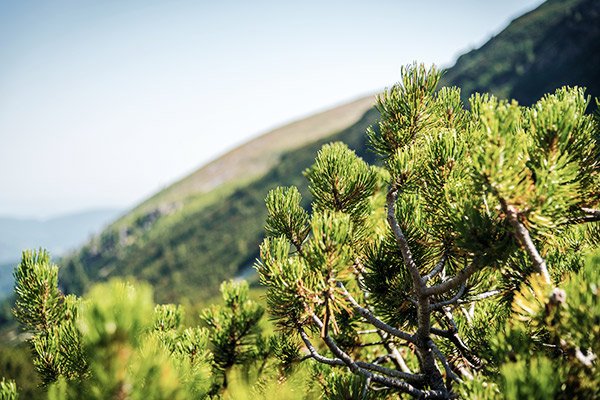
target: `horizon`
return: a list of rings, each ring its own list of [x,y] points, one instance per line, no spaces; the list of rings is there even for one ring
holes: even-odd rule
[[[188,2],[132,1],[125,4],[117,1],[81,3],[65,0],[33,5],[29,1],[0,4],[0,53],[5,61],[0,67],[0,193],[0,217],[28,219],[48,219],[96,209],[116,209],[124,211],[238,146],[273,129],[383,89],[398,80],[400,67],[415,60],[448,69],[462,53],[478,48],[518,16],[541,5],[541,0],[494,2],[461,1],[448,4],[439,1],[415,4],[380,0],[367,5],[357,2],[306,2],[301,6],[262,1],[250,5],[239,1],[216,4]],[[423,20],[430,22],[424,30]]]

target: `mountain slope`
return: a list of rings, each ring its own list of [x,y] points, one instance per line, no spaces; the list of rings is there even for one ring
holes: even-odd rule
[[[105,279],[117,275],[128,275],[149,281],[157,287],[158,301],[172,301],[183,296],[195,299],[213,295],[222,280],[235,276],[239,270],[253,262],[263,234],[263,223],[266,216],[264,197],[269,189],[282,184],[298,184],[302,179],[302,171],[311,165],[317,150],[333,137],[345,138],[356,137],[358,143],[373,119],[372,112],[365,113],[375,100],[369,96],[272,131],[236,149],[154,196],[120,219],[70,257],[62,261],[61,283],[66,291],[78,293],[84,290],[89,282]],[[211,190],[217,179],[222,183]]]
[[[374,100],[372,96],[367,96],[283,126],[266,133],[239,146],[211,162],[184,178],[174,183],[134,208],[131,212],[124,216],[125,221],[163,207],[168,207],[186,201],[191,196],[208,193],[225,185],[240,187],[264,174],[278,162],[284,153],[293,150],[342,130],[357,122],[368,109],[372,107]]]
[[[343,140],[363,158],[371,158],[366,149],[364,132],[377,118],[377,112],[371,109],[352,125],[323,128],[324,123],[306,124],[290,136],[306,135],[320,127],[321,134],[288,147],[277,147],[279,153],[272,155],[257,143],[257,150],[250,143],[227,154],[227,161],[219,159],[145,202],[63,262],[62,283],[68,291],[80,292],[91,282],[119,275],[135,276],[155,284],[158,301],[174,301],[183,297],[197,299],[214,294],[220,282],[244,271],[257,255],[257,247],[264,233],[263,229],[266,212],[263,200],[269,190],[280,185],[298,185],[307,198],[306,184],[300,173],[312,163],[321,144],[333,140]],[[491,92],[501,97],[514,96],[523,104],[530,104],[546,92],[553,92],[557,85],[568,84],[589,85],[592,93],[597,93],[598,69],[596,65],[598,52],[591,54],[598,44],[597,33],[600,22],[596,1],[587,0],[550,0],[531,12],[515,20],[502,32],[479,49],[462,56],[446,73],[442,84],[463,87],[465,96],[474,91]],[[291,137],[274,133],[263,138],[262,146],[272,143],[285,143]],[[583,58],[588,58],[590,65],[569,68],[568,61]],[[266,160],[265,164],[252,171],[253,164]],[[221,186],[212,187],[221,178]],[[229,170],[238,165],[237,173]],[[558,61],[549,64],[550,58]]]
[[[587,87],[587,93],[595,97],[600,97],[600,0],[549,0],[534,10],[516,19],[503,31],[491,39],[479,49],[471,51],[459,57],[454,67],[448,70],[442,80],[442,85],[454,85],[462,88],[466,100],[473,92],[491,92],[500,97],[514,99],[527,106],[536,101],[543,95],[565,85]]]

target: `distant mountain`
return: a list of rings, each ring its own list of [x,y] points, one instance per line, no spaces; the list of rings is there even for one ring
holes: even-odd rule
[[[94,235],[98,233],[117,217],[121,211],[114,209],[100,209],[61,216],[45,220],[0,217],[0,299],[12,286],[12,271],[15,265],[20,260],[22,251],[26,249],[37,249],[42,247],[47,249],[57,256],[63,255],[81,246]]]
[[[460,87],[463,91],[465,100],[473,92],[490,92],[500,97],[514,99],[525,106],[535,102],[543,95],[565,85],[585,87],[592,98],[600,96],[600,0],[549,0],[534,10],[515,19],[509,26],[478,49],[469,52],[459,57],[455,65],[446,72],[441,83],[446,86],[453,85]]]
[[[5,217],[0,217],[0,263],[15,260],[19,260],[23,249],[27,249],[43,247],[57,255],[61,255],[80,246],[93,235],[97,233],[119,215],[121,211],[114,209],[98,209],[55,217],[48,219],[29,219]]]
[[[221,281],[241,274],[245,276],[257,255],[258,246],[264,234],[264,221],[266,214],[264,199],[269,189],[279,186],[298,185],[308,205],[308,191],[301,172],[311,165],[321,144],[336,140],[344,141],[362,157],[374,162],[365,145],[365,129],[376,121],[377,112],[370,107],[374,98],[370,96],[360,100],[289,125],[249,142],[154,196],[117,221],[71,256],[62,261],[61,283],[68,292],[81,292],[92,282],[116,276],[132,276],[151,282],[156,288],[157,302],[176,301],[184,297],[194,300],[214,295]],[[515,97],[523,104],[531,104],[544,93],[553,92],[557,86],[565,84],[589,86],[589,92],[599,96],[598,71],[600,15],[597,0],[549,0],[536,9],[516,19],[503,31],[483,46],[464,55],[445,74],[441,85],[462,87],[465,98],[474,91],[491,92],[501,97]]]

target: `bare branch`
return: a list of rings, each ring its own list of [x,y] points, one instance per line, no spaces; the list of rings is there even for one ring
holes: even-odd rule
[[[376,342],[362,343],[358,344],[358,347],[365,347],[378,345],[382,345],[386,344],[386,341],[378,341]]]
[[[343,364],[342,365],[346,366],[356,373],[361,373],[361,370],[370,370],[409,381],[418,382],[425,380],[425,375],[420,375],[403,372],[386,368],[375,364],[358,361],[354,361],[350,356],[337,346],[337,345],[328,334],[326,337],[322,338],[325,342],[330,350],[336,355]],[[313,320],[318,327],[322,330],[322,322],[317,316],[313,315]],[[303,328],[299,327],[300,331]],[[340,365],[338,364],[330,364],[333,365]]]
[[[446,252],[444,252],[438,263],[434,268],[433,270],[428,273],[423,279],[424,284],[425,283],[427,282],[438,274],[444,267],[447,260],[448,256]]]
[[[310,341],[307,335],[304,330],[301,326],[296,326],[302,339],[310,353],[310,356],[319,362],[325,364],[329,365],[346,366],[346,365],[342,360],[338,359],[333,359],[322,356],[319,354]]]
[[[493,290],[476,295],[467,299],[459,299],[457,303],[458,304],[472,303],[473,302],[483,300],[503,293],[503,291],[496,289],[494,290]]]
[[[562,225],[569,225],[586,223],[591,222],[596,222],[600,221],[600,217],[589,215],[590,216],[585,216],[568,219],[567,221],[561,224]]]
[[[445,357],[433,342],[434,341],[430,341],[429,344],[430,347],[436,355],[436,356],[440,361],[444,367],[445,370],[447,374],[450,378],[458,383],[462,383],[462,381],[451,369]]]
[[[424,286],[421,275],[415,263],[410,249],[408,245],[408,242],[401,229],[398,223],[395,212],[396,208],[395,202],[397,194],[397,188],[393,185],[388,192],[387,197],[387,221],[393,232],[403,257],[404,262],[411,276],[416,290],[418,290]]]
[[[455,324],[452,313],[449,309],[444,309],[444,316],[446,317],[449,328],[448,330],[443,330],[435,328],[431,328],[431,333],[450,340],[459,351],[462,356],[464,361],[472,367],[477,369],[481,368],[482,364],[480,359],[471,353],[471,350],[458,335],[458,328]]]
[[[370,323],[377,328],[382,330],[392,335],[408,341],[414,343],[415,343],[415,336],[394,328],[380,320],[376,317],[367,309],[360,306],[352,296],[346,289],[342,283],[338,281],[337,285],[343,292],[347,299],[352,305],[354,307],[354,311],[362,316]]]
[[[477,259],[468,266],[462,269],[456,276],[449,280],[438,285],[424,288],[422,294],[426,296],[438,295],[444,293],[457,287],[465,282],[472,275],[478,270],[480,266]]]
[[[577,224],[585,223],[590,222],[596,222],[600,221],[600,210],[590,209],[592,208],[581,207],[580,210],[587,215],[571,218],[565,221],[562,225]]]
[[[371,329],[369,330],[357,331],[357,334],[368,334],[377,333],[380,331],[376,329]]]
[[[499,198],[500,203],[503,210],[506,214],[515,232],[516,237],[524,248],[532,262],[534,267],[539,274],[543,276],[547,284],[551,285],[551,280],[545,261],[539,253],[532,240],[526,227],[519,221],[517,212],[513,206],[509,205],[501,198]]]
[[[422,382],[426,379],[425,375],[418,374],[410,374],[403,372],[386,368],[376,364],[357,361],[356,365],[361,368],[381,373],[381,374],[390,376],[406,380],[412,382]]]
[[[432,334],[449,339],[455,346],[460,352],[462,356],[468,360],[471,365],[473,361],[477,360],[471,360],[472,356],[470,353],[470,349],[462,340],[458,335],[450,330],[443,330],[435,328],[432,328]]]
[[[388,338],[388,334],[382,330],[378,330],[380,337],[387,342],[384,345],[385,349],[390,352],[390,356],[397,368],[407,373],[412,373],[412,372],[406,363],[404,359],[396,347],[395,342],[387,340]]]
[[[430,309],[431,311],[438,310],[446,306],[457,302],[464,293],[465,289],[467,283],[463,282],[460,287],[456,295],[450,299],[449,300],[443,301],[430,305]]]
[[[365,381],[365,383],[363,389],[361,393],[361,398],[366,398],[367,392],[368,391],[371,380],[372,377],[370,376],[369,375]]]
[[[387,354],[382,356],[381,356],[376,359],[372,362],[372,364],[377,365],[387,360],[388,359],[393,358],[393,355],[391,354]]]
[[[581,210],[585,213],[591,216],[595,216],[594,217],[600,218],[600,210],[593,209],[584,207],[581,207]]]

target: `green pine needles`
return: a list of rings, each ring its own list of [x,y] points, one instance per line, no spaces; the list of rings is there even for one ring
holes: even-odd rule
[[[94,286],[84,298],[63,295],[57,287],[58,267],[50,262],[49,254],[45,251],[35,252],[24,252],[22,262],[15,270],[16,294],[15,317],[32,336],[29,342],[32,350],[34,365],[47,391],[49,399],[197,399],[217,397],[227,386],[227,374],[234,365],[250,366],[260,361],[265,364],[270,351],[259,323],[265,309],[248,299],[248,284],[225,282],[221,288],[225,306],[212,306],[201,314],[208,327],[183,327],[184,309],[180,306],[154,304],[152,287],[139,283],[135,285],[116,280]],[[0,399],[17,398],[17,389],[13,382],[3,380],[0,384]]]
[[[305,172],[313,199],[310,217],[300,206],[300,196],[296,188],[278,188],[267,195],[267,237],[261,246],[261,261],[257,266],[263,284],[268,287],[267,302],[278,327],[286,334],[300,338],[309,359],[329,367],[343,368],[359,378],[343,378],[355,391],[349,398],[371,398],[369,393],[408,394],[417,398],[447,399],[457,397],[498,398],[596,397],[599,392],[582,375],[584,370],[600,383],[596,358],[600,341],[598,275],[593,273],[597,259],[583,268],[586,255],[600,244],[600,168],[598,119],[585,113],[589,101],[581,88],[561,88],[529,108],[485,94],[472,96],[468,110],[461,104],[459,88],[435,89],[441,73],[417,64],[404,68],[401,82],[379,96],[376,105],[382,120],[366,132],[373,151],[382,159],[382,167],[367,165],[342,143],[326,144],[318,154],[314,166]],[[586,308],[595,316],[577,319],[573,313]],[[340,385],[339,375],[332,375],[331,386]],[[579,340],[569,340],[592,329]]]

